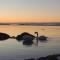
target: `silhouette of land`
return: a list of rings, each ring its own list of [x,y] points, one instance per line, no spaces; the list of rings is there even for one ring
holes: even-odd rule
[[[0,23],[0,25],[19,25],[22,26],[20,25],[25,26],[60,26],[60,22],[48,22],[44,23],[42,22],[40,23]]]

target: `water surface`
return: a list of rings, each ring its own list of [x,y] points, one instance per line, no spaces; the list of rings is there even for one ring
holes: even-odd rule
[[[0,60],[23,60],[27,58],[31,58],[32,57],[37,58],[42,56],[46,56],[52,54],[59,54],[60,52],[60,26],[0,26],[0,32],[6,33],[10,35],[11,36],[16,36],[24,32],[27,32],[33,34],[35,37],[36,35],[37,34],[33,33],[37,31],[39,34],[39,36],[44,35],[48,37],[48,41],[46,42],[39,42],[38,46],[35,44],[34,44],[31,46],[23,46],[22,42],[19,42],[15,39],[9,39],[4,41],[0,41]]]

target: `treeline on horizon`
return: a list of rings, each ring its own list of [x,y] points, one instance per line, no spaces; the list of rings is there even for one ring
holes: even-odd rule
[[[30,26],[60,26],[60,22],[55,23],[57,22],[51,22],[49,23],[0,23],[0,25],[20,25],[25,26],[23,25]]]

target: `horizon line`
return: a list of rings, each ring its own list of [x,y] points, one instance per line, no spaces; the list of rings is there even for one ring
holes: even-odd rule
[[[60,23],[60,22],[0,22],[1,23]]]

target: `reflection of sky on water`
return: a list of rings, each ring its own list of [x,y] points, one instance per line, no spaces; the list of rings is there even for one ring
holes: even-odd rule
[[[54,36],[60,36],[60,27],[58,26],[0,26],[0,32],[4,32],[12,36],[16,36],[21,33],[24,32],[28,32],[34,35],[36,35],[33,33],[37,31],[38,33],[39,31],[39,35]],[[46,30],[41,30],[44,29]]]
[[[16,40],[15,39],[9,39],[4,41],[0,41],[0,60],[5,60],[6,59],[6,60],[9,60],[10,59],[12,60],[13,59],[14,60],[24,59],[24,58],[26,59],[26,58],[30,58],[30,57],[36,57],[36,58],[41,56],[45,56],[50,54],[55,54],[55,53],[57,54],[60,53],[60,37],[59,36],[60,36],[60,33],[58,33],[60,29],[59,27],[56,27],[56,30],[55,30],[55,27],[44,27],[44,28],[46,28],[47,30],[43,31],[44,34],[48,36],[48,41],[47,42],[39,42],[38,47],[36,45],[32,45],[32,46],[23,46],[23,43],[22,42],[19,42]],[[13,35],[15,36],[23,32],[23,31],[28,31],[28,32],[31,32],[32,34],[34,34],[34,31],[39,31],[40,34],[42,32],[42,30],[41,30],[43,27],[41,27],[39,28],[39,27],[29,27],[29,30],[27,26],[26,28],[24,27],[24,28],[22,26],[20,27],[20,26],[17,26],[13,28],[13,26],[12,27],[11,26],[8,27],[8,26],[5,26],[5,27],[4,26],[2,28],[0,28],[0,32],[5,32],[6,33],[8,33],[11,36],[12,35],[13,36]],[[5,30],[2,30],[2,29],[5,29]],[[11,28],[10,30],[9,28]],[[56,33],[58,33],[57,35]],[[48,28],[50,28],[48,29]],[[21,32],[19,33],[19,32]],[[47,34],[46,33],[47,32]],[[52,32],[50,33],[50,32]],[[55,33],[55,32],[57,32]],[[54,37],[54,36],[56,36]],[[1,26],[0,26],[1,27]],[[34,29],[33,28],[34,28]],[[7,30],[8,29],[8,30]],[[40,29],[40,30],[39,30]],[[54,30],[54,31],[53,30]],[[45,31],[46,31],[46,32]],[[48,31],[48,32],[47,31]],[[51,34],[52,34],[52,35]],[[36,42],[35,43],[36,43]]]
[[[46,42],[47,43],[39,42],[39,46],[38,47],[34,45],[27,47],[29,46],[23,46],[22,42],[18,42],[14,39],[9,39],[5,41],[0,41],[0,59],[3,59],[4,56],[4,59],[8,59],[6,60],[10,59],[14,59],[18,60],[18,57],[20,59],[21,58],[25,59],[23,58],[27,59],[25,58],[35,57],[36,58],[41,56],[45,56],[51,54],[55,54],[56,52],[56,54],[60,53],[60,43],[58,42],[60,42],[58,38],[56,43],[56,37],[55,39],[54,37],[55,40],[52,40],[53,38],[50,38],[52,39]]]

